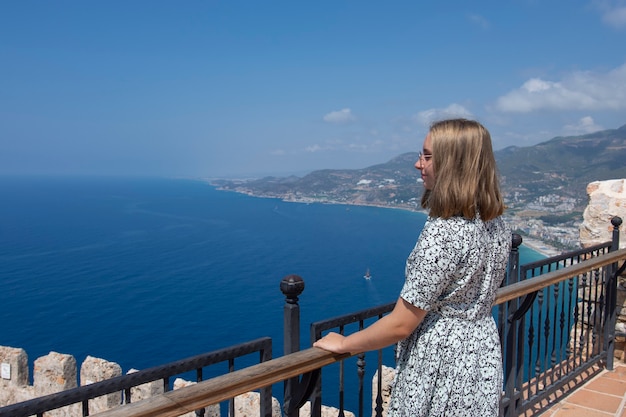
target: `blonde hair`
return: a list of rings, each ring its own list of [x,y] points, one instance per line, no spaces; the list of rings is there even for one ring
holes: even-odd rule
[[[422,207],[429,209],[431,216],[445,218],[460,216],[472,220],[478,215],[484,220],[490,220],[502,214],[505,208],[499,185],[496,163],[489,132],[479,122],[463,119],[453,119],[435,122],[429,130],[432,146],[432,161],[436,179],[432,190],[426,190],[422,197]]]

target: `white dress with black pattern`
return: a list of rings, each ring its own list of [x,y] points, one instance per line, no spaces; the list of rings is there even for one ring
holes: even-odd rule
[[[499,401],[502,390],[502,366],[501,349],[496,325],[492,316],[492,304],[505,272],[511,244],[511,232],[500,218],[484,222],[478,218],[469,220],[459,217],[445,219],[429,217],[406,265],[406,280],[400,295],[404,300],[428,312],[423,321],[410,336],[398,343],[395,379],[388,416],[419,417],[451,416],[476,417],[498,416]]]

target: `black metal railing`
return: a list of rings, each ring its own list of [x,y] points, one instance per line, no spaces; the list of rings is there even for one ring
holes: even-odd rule
[[[626,259],[624,250],[618,251],[620,218],[612,221],[614,228],[612,241],[594,247],[566,253],[529,264],[519,265],[519,247],[522,242],[520,235],[514,235],[505,284],[499,291],[494,312],[499,328],[503,351],[505,382],[501,404],[501,416],[516,416],[529,409],[541,410],[569,383],[600,364],[612,370],[615,333],[615,311],[617,261]],[[337,355],[311,348],[300,352],[300,315],[298,299],[304,288],[304,282],[297,275],[290,275],[281,281],[281,290],[285,296],[284,321],[285,327],[284,356],[271,361],[271,340],[266,338],[188,359],[9,406],[0,409],[0,417],[42,415],[45,411],[77,403],[83,404],[83,416],[89,415],[88,400],[122,390],[125,403],[131,403],[130,388],[144,383],[162,379],[166,388],[172,375],[196,370],[198,385],[164,393],[160,397],[167,398],[167,411],[162,401],[147,400],[123,406],[102,414],[107,416],[176,415],[192,410],[199,416],[203,415],[202,407],[229,399],[229,413],[234,416],[233,397],[248,390],[261,390],[260,416],[271,417],[271,384],[283,381],[283,407],[287,417],[296,416],[304,403],[311,400],[311,417],[320,417],[322,404],[322,369],[330,365],[338,367],[339,417],[345,414],[345,394],[358,396],[358,417],[366,416],[365,406],[366,392],[372,376],[367,373],[365,354],[357,355],[355,369],[345,370],[351,355]],[[361,330],[370,321],[376,320],[392,310],[394,302],[311,324],[311,343],[319,338],[324,331],[334,329],[344,334],[349,325]],[[382,382],[383,351],[377,351],[376,368],[378,389],[374,396],[374,415],[381,416],[383,411]],[[228,374],[203,381],[202,368],[225,359],[231,364]],[[234,372],[234,358],[254,352],[260,352],[260,363]],[[357,383],[345,384],[347,374],[356,375]]]
[[[543,411],[550,403],[550,399],[564,394],[563,387],[575,380],[580,375],[601,362],[605,362],[608,369],[613,369],[613,359],[615,318],[615,293],[617,286],[614,263],[588,270],[525,295],[521,302],[516,298],[496,306],[503,351],[505,379],[505,394],[502,401],[502,416],[516,416],[525,410]],[[617,250],[619,246],[619,228],[622,220],[614,217],[612,241],[582,249],[569,252],[514,268],[516,260],[512,258],[505,286],[549,274]],[[512,257],[519,257],[514,248]]]
[[[322,337],[322,332],[332,329],[337,329],[340,334],[344,334],[347,325],[356,324],[357,328],[354,330],[360,330],[364,328],[368,320],[375,319],[379,319],[393,310],[395,302],[387,304],[338,317],[312,323],[310,328],[311,344]],[[358,400],[357,401],[358,407],[357,416],[365,416],[364,402],[366,397],[365,389],[366,383],[365,384],[366,367],[365,352],[357,355],[356,367]],[[381,394],[382,382],[383,350],[378,350],[377,355],[376,373],[378,387],[375,399],[375,408],[382,416],[382,392]],[[317,416],[321,415],[322,398],[322,381],[319,377],[312,396],[311,394],[311,416]],[[341,417],[344,410],[345,385],[344,381],[345,373],[345,360],[339,363],[339,408]],[[292,410],[286,410],[286,417],[297,417],[297,414]]]
[[[171,388],[171,379],[176,376],[190,372],[195,372],[197,382],[203,381],[203,369],[209,366],[226,362],[230,373],[235,370],[235,360],[259,352],[259,362],[265,362],[272,359],[272,340],[268,336],[211,352],[183,359],[170,363],[116,377],[11,405],[0,407],[0,417],[26,417],[35,415],[39,417],[43,417],[45,412],[76,404],[82,404],[82,416],[90,416],[89,401],[102,396],[117,393],[123,393],[121,403],[128,404],[132,403],[131,389],[147,383],[162,381],[163,391],[168,392]],[[271,409],[272,393],[271,386],[260,388],[260,400],[261,416],[271,417]],[[230,415],[234,417],[234,401],[230,400],[228,406]],[[198,417],[204,416],[205,409],[199,409],[195,412]]]
[[[527,409],[538,409],[550,403],[546,401],[558,392],[562,393],[562,387],[602,361],[612,370],[614,342],[616,277],[614,263],[585,271],[577,277],[571,277],[529,293],[502,303],[494,306],[494,316],[497,320],[503,352],[505,379],[504,393],[501,403],[501,416],[516,416]],[[502,286],[509,285],[541,276],[617,250],[619,246],[619,229],[621,218],[612,218],[613,230],[612,240],[598,245],[565,253],[523,265],[519,265],[519,247],[523,241],[521,236],[513,234],[507,274]],[[311,325],[311,342],[319,339],[325,330],[334,329],[343,334],[347,325],[358,324],[358,329],[363,328],[366,320],[381,317],[392,310],[395,303],[385,305],[351,314],[317,322]],[[351,387],[358,387],[358,417],[364,416],[365,354],[359,354],[356,372],[359,381]],[[382,416],[381,370],[383,363],[382,349],[378,352],[377,371],[377,392],[373,393],[374,416]],[[344,414],[345,368],[342,361],[338,371],[339,415]],[[311,403],[313,417],[321,415],[321,378],[319,378]],[[292,410],[286,409],[288,417],[297,416]]]

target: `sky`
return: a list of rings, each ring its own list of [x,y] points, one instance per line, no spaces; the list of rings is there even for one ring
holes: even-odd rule
[[[430,122],[454,116],[479,120],[491,132],[494,148],[531,146],[558,136],[579,135],[626,125],[626,0],[445,0],[435,1],[391,0],[241,1],[147,0],[67,1],[0,0],[0,175],[129,175],[215,178],[302,174],[319,169],[356,169],[388,161],[401,153],[419,151]]]

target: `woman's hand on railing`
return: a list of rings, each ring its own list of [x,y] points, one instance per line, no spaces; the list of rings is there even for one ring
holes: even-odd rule
[[[319,347],[337,353],[348,353],[355,354],[363,352],[381,349],[391,345],[409,336],[417,327],[421,322],[426,314],[425,310],[418,308],[401,298],[398,299],[395,306],[391,313],[383,317],[364,329],[345,337],[335,333],[331,333],[313,344],[314,347]]]
[[[344,346],[345,337],[337,333],[331,332],[314,343],[313,346],[329,351],[336,353],[347,353],[348,351],[344,349],[343,344]]]

